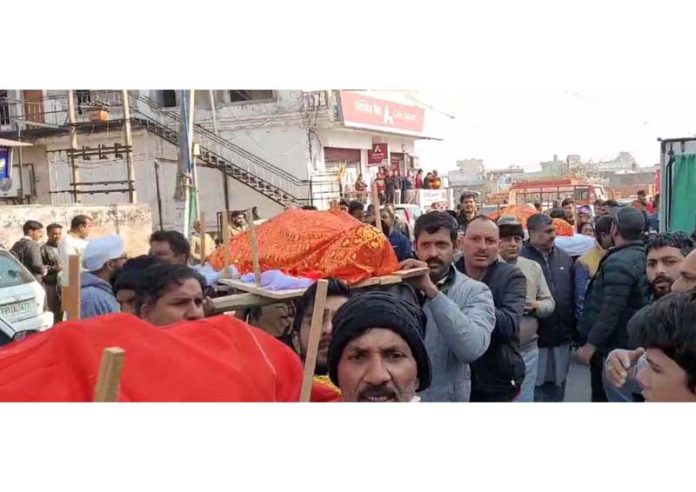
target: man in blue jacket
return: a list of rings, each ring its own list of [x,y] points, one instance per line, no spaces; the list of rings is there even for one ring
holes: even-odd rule
[[[81,319],[85,319],[115,312],[119,312],[120,308],[113,291],[112,282],[121,270],[127,259],[125,252],[123,239],[117,235],[112,235],[95,239],[89,242],[85,250],[84,264],[86,271],[81,274]]]

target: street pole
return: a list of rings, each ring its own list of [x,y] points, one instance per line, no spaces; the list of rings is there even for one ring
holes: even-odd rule
[[[18,150],[19,177],[20,189],[19,198],[21,204],[24,204],[25,191],[24,187],[23,170],[23,163],[22,148],[20,145],[17,150]],[[19,124],[20,123],[16,123],[17,129],[17,138],[20,143],[21,141],[21,130]],[[11,162],[7,164],[11,166]]]
[[[177,184],[174,196],[176,207],[175,223],[184,236],[188,238],[191,224],[192,198],[192,190],[194,175],[192,149],[193,151],[193,124],[194,90],[182,90],[180,103],[181,113],[181,119],[179,145],[179,160],[177,174]]]
[[[70,159],[73,187],[73,199],[75,203],[79,203],[80,201],[78,193],[78,185],[79,173],[75,164],[74,153],[78,147],[76,123],[74,100],[74,90],[68,90],[68,114],[70,134],[70,147],[72,151],[70,155]]]
[[[126,156],[129,202],[132,204],[136,203],[136,192],[134,184],[134,171],[132,157],[132,144],[131,123],[131,119],[129,105],[128,94],[128,90],[122,90],[121,93],[124,116],[124,128],[125,138],[127,149]]]
[[[217,123],[216,107],[214,94],[214,90],[209,90],[209,98],[210,102],[213,125],[213,129],[216,136],[219,136],[219,131]],[[225,206],[225,210],[229,210],[230,206],[229,200],[229,196],[228,177],[225,169],[223,168],[221,171],[223,179],[223,191]]]

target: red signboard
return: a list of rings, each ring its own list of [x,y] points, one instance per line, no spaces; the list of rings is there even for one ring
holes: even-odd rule
[[[388,148],[388,144],[382,143],[377,144],[373,144],[372,149],[367,151],[368,157],[368,165],[380,165],[387,161],[389,153]]]
[[[344,126],[385,131],[395,133],[419,134],[423,133],[425,110],[420,107],[401,104],[372,97],[349,91],[339,91]]]

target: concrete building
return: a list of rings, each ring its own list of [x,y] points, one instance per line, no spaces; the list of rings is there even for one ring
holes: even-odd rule
[[[200,145],[198,168],[199,198],[210,229],[215,226],[217,211],[256,207],[263,218],[275,215],[288,202],[324,206],[350,188],[360,172],[369,181],[378,166],[388,165],[404,173],[416,163],[415,141],[435,137],[430,130],[434,113],[419,100],[416,91],[337,91],[216,90],[195,92],[194,142]],[[25,202],[60,205],[76,203],[87,205],[129,203],[128,156],[132,164],[132,186],[136,203],[149,203],[155,227],[176,228],[173,197],[176,185],[180,124],[180,92],[172,90],[127,91],[130,114],[132,148],[126,148],[124,108],[122,91],[75,90],[73,94],[77,135],[77,151],[71,150],[68,92],[48,90],[0,90],[0,136],[17,139],[17,127],[22,130],[21,138],[34,144],[23,151],[22,164],[25,186],[20,193]],[[13,171],[19,172],[16,159]]]

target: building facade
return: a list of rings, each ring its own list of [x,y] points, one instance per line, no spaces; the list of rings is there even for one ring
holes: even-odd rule
[[[263,218],[276,214],[289,202],[324,207],[351,187],[360,173],[369,182],[379,165],[388,165],[404,173],[416,163],[415,141],[434,137],[428,132],[430,112],[413,91],[345,91],[207,90],[194,92],[194,142],[198,144],[197,177],[200,204],[209,228],[215,225],[216,212],[256,207]],[[172,90],[110,91],[72,90],[72,113],[67,91],[39,90],[0,90],[0,135],[33,143],[22,150],[21,167],[24,189],[9,190],[0,200],[17,200],[31,203],[100,205],[133,202],[149,204],[155,227],[176,228],[173,197],[176,190],[181,126],[181,92]],[[381,162],[374,163],[375,145],[386,151]],[[15,158],[12,172],[19,173],[20,164]]]

